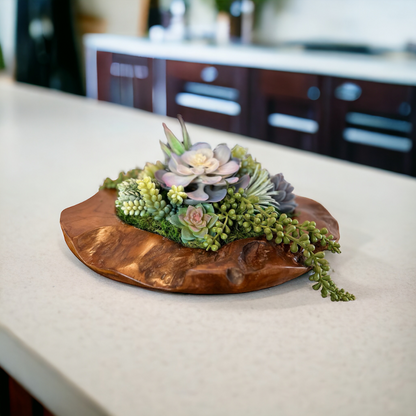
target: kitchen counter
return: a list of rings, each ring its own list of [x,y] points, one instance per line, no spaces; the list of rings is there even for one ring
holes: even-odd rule
[[[84,37],[84,43],[89,59],[93,57],[95,51],[101,51],[153,58],[226,65],[323,75],[380,82],[395,84],[416,86],[416,57],[411,58],[404,54],[368,55],[349,53],[341,53],[299,50],[298,48],[282,47],[271,48],[256,46],[230,45],[219,46],[196,43],[164,43],[152,42],[147,39],[107,34],[89,34]],[[90,75],[94,75],[94,68],[86,69]]]
[[[277,287],[249,294],[218,296],[196,296],[153,292],[111,281],[91,271],[76,259],[64,242],[58,221],[62,210],[92,197],[105,177],[162,158],[158,140],[164,139],[162,121],[179,133],[179,125],[175,120],[123,107],[33,87],[0,81],[0,160],[1,186],[0,219],[0,365],[57,415],[147,415],[196,416],[303,415],[413,415],[416,408],[416,261],[413,232],[416,228],[416,179],[192,125],[188,127],[193,141],[208,141],[213,145],[224,142],[246,146],[272,173],[283,171],[297,193],[320,201],[340,222],[342,255],[329,255],[334,282],[357,296],[356,302],[332,303],[313,290],[306,275]]]

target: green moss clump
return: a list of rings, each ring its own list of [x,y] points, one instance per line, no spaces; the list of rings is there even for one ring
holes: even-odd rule
[[[172,224],[165,218],[157,220],[150,216],[144,216],[126,215],[121,208],[117,208],[116,211],[119,218],[124,222],[137,228],[157,234],[170,239],[171,240],[178,243],[181,243],[181,230],[176,227]]]

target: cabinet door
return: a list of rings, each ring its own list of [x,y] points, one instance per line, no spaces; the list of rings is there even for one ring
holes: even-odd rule
[[[174,117],[178,114],[182,115],[186,121],[227,131],[243,134],[248,134],[248,69],[226,66],[173,61],[167,61],[166,65],[167,99],[167,115]]]
[[[315,75],[294,73],[266,70],[252,70],[251,77],[251,115],[250,132],[253,137],[292,147],[323,153],[329,153],[328,147],[320,137],[324,137],[321,119],[321,78]]]
[[[415,153],[415,87],[336,78],[332,78],[327,81],[331,84],[331,105],[330,118],[332,138],[332,155],[350,161],[397,172],[415,175],[414,165]]]
[[[148,111],[152,111],[152,100],[153,78],[152,74],[153,60],[150,58],[131,56],[98,51],[97,54],[97,71],[98,99],[115,103]]]

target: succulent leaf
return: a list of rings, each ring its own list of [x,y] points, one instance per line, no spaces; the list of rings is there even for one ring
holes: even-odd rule
[[[185,149],[185,150],[189,150],[191,148],[192,144],[184,121],[181,115],[178,115],[177,117],[181,125],[182,131],[183,141],[183,145]]]
[[[161,141],[159,141],[163,152],[164,152],[165,156],[166,159],[169,160],[171,158],[172,154],[171,150],[169,148],[166,144]]]
[[[165,123],[163,123],[163,125],[166,137],[171,150],[177,155],[181,155],[185,152],[185,148],[183,144],[179,141],[169,128],[167,127]]]

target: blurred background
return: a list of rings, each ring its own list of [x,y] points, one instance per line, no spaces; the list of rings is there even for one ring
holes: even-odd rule
[[[416,63],[416,0],[117,0],[0,0],[0,76],[32,84],[169,116],[181,113],[187,121],[329,156],[409,175],[416,176],[415,149]]]

